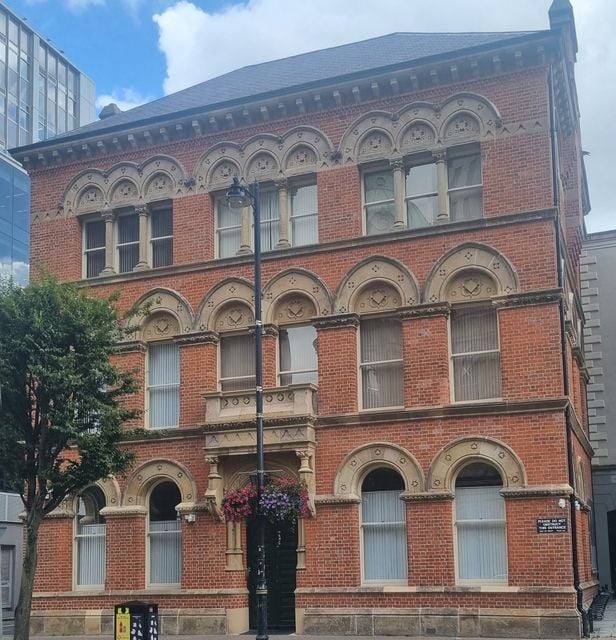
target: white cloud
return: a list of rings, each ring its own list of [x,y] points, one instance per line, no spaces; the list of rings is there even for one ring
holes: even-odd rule
[[[123,112],[155,99],[150,96],[141,96],[138,92],[131,88],[122,88],[120,89],[114,89],[111,94],[107,94],[99,95],[96,100],[96,108],[100,110],[107,105],[114,102]]]
[[[105,0],[65,0],[65,4],[69,10],[76,13],[80,13],[86,10],[92,6],[103,6],[106,4]]]
[[[170,93],[240,67],[318,49],[356,41],[397,31],[504,31],[549,29],[548,10],[552,0],[518,0],[514,2],[498,2],[497,10],[487,11],[485,0],[434,0],[420,5],[419,0],[383,0],[359,3],[355,0],[249,0],[244,3],[226,6],[218,12],[207,12],[187,0],[181,0],[153,17],[159,31],[159,47],[166,58],[167,76],[164,82],[164,93]],[[616,43],[612,36],[616,15],[616,4],[611,0],[573,0],[580,46],[579,61],[576,70],[582,115],[583,147],[592,153],[587,163],[594,211],[586,221],[591,231],[615,225],[610,219],[611,203],[609,167],[612,159],[612,149],[602,127],[611,120],[609,110],[616,99],[616,85],[605,82],[605,69],[614,69],[616,62]]]

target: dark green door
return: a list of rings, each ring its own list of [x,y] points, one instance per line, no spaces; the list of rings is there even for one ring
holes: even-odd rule
[[[267,605],[268,609],[268,629],[274,629],[295,630],[295,603],[294,592],[296,587],[297,537],[297,524],[284,522],[275,525],[267,522],[265,536],[266,574],[268,589]],[[256,524],[250,520],[247,527],[247,557],[249,569],[248,579],[249,597],[249,621],[251,628],[256,629],[257,625],[255,587],[256,589]]]

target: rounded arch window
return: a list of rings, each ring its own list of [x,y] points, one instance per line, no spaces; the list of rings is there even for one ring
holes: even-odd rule
[[[505,503],[500,491],[503,484],[501,475],[494,466],[481,462],[471,462],[463,467],[458,473],[455,484],[455,525],[456,531],[458,579],[463,580],[486,581],[507,581],[507,557],[505,511]]]
[[[106,527],[105,520],[100,512],[106,505],[105,495],[99,486],[91,486],[84,490],[77,498],[76,529],[76,586],[104,585],[105,579],[106,547]]]
[[[390,581],[405,582],[407,577],[407,550],[405,505],[399,496],[405,488],[403,477],[396,471],[386,466],[371,470],[363,480],[361,487],[361,518],[363,575],[364,581],[374,581],[383,582]]]
[[[163,481],[156,485],[150,493],[148,503],[148,517],[149,561],[149,584],[179,584],[181,573],[181,524],[176,511],[176,507],[181,501],[181,495],[179,489],[175,483],[170,481]]]

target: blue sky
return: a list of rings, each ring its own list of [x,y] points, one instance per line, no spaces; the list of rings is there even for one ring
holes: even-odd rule
[[[123,110],[242,66],[399,31],[505,31],[547,29],[550,0],[495,0],[490,4],[481,0],[364,0],[5,0],[10,7],[66,54],[71,61],[95,81],[99,108],[114,100]],[[614,142],[611,130],[612,106],[616,101],[616,83],[612,82],[616,61],[616,43],[612,37],[616,27],[616,3],[612,0],[573,0],[580,49],[576,72],[582,119],[583,148],[590,152],[587,164],[593,210],[587,220],[588,231],[616,227],[616,223],[611,186]],[[238,42],[231,34],[240,35]]]

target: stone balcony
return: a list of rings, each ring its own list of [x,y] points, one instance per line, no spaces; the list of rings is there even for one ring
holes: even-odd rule
[[[264,446],[269,452],[302,449],[315,443],[314,421],[316,413],[317,387],[311,384],[298,384],[264,390]],[[212,392],[204,394],[206,405],[206,420],[205,449],[208,455],[235,455],[254,452],[256,445],[255,420],[255,390],[232,392]]]
[[[294,418],[305,417],[309,419],[316,417],[316,410],[317,388],[312,384],[295,384],[265,390],[263,395],[264,421],[286,422],[288,420],[295,422]],[[224,423],[255,422],[255,390],[245,390],[243,391],[223,391],[211,392],[204,394],[206,405],[206,424],[211,425]]]

